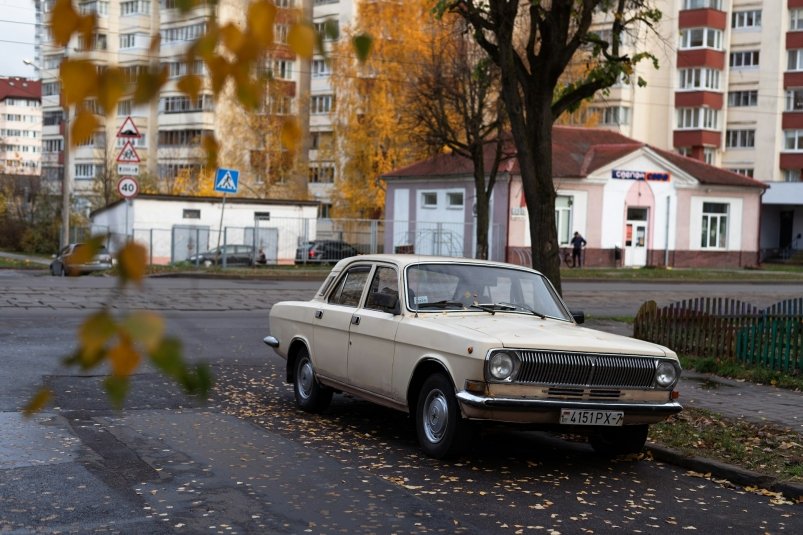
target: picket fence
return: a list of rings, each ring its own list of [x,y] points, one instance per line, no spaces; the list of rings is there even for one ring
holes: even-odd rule
[[[790,372],[803,372],[803,297],[785,300],[763,309],[737,299],[708,297],[684,300],[659,308],[654,301],[648,301],[641,306],[635,319],[634,337],[665,345],[679,353],[725,359],[736,359],[752,365]]]

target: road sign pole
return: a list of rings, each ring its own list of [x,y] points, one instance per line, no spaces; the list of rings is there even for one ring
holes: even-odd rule
[[[220,246],[221,236],[223,229],[222,229],[224,213],[225,209],[226,197],[226,193],[224,193],[223,196],[221,212],[219,231],[217,247],[218,248],[218,252],[220,255]]]

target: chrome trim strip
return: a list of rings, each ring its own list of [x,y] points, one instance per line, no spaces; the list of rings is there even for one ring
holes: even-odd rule
[[[681,411],[682,407],[678,402],[672,401],[665,403],[627,403],[587,401],[539,399],[502,398],[479,396],[466,391],[456,393],[457,400],[469,406],[493,409],[528,410],[539,409],[547,410],[570,409],[622,410],[631,413],[654,413],[673,414]]]

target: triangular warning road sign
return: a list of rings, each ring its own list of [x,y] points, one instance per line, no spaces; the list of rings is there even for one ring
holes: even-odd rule
[[[116,135],[117,138],[137,138],[141,137],[139,132],[131,117],[129,115],[124,121]]]
[[[126,141],[120,153],[117,158],[117,163],[138,163],[141,161],[136,151],[130,141]]]

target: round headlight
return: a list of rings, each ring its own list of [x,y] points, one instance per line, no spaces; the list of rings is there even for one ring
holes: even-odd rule
[[[495,353],[491,358],[489,364],[489,371],[491,376],[495,379],[501,381],[509,380],[514,370],[514,362],[513,358],[510,354],[503,352],[499,353]]]
[[[663,361],[659,363],[656,369],[656,373],[655,378],[658,385],[665,388],[674,384],[677,379],[677,369],[672,363]]]

